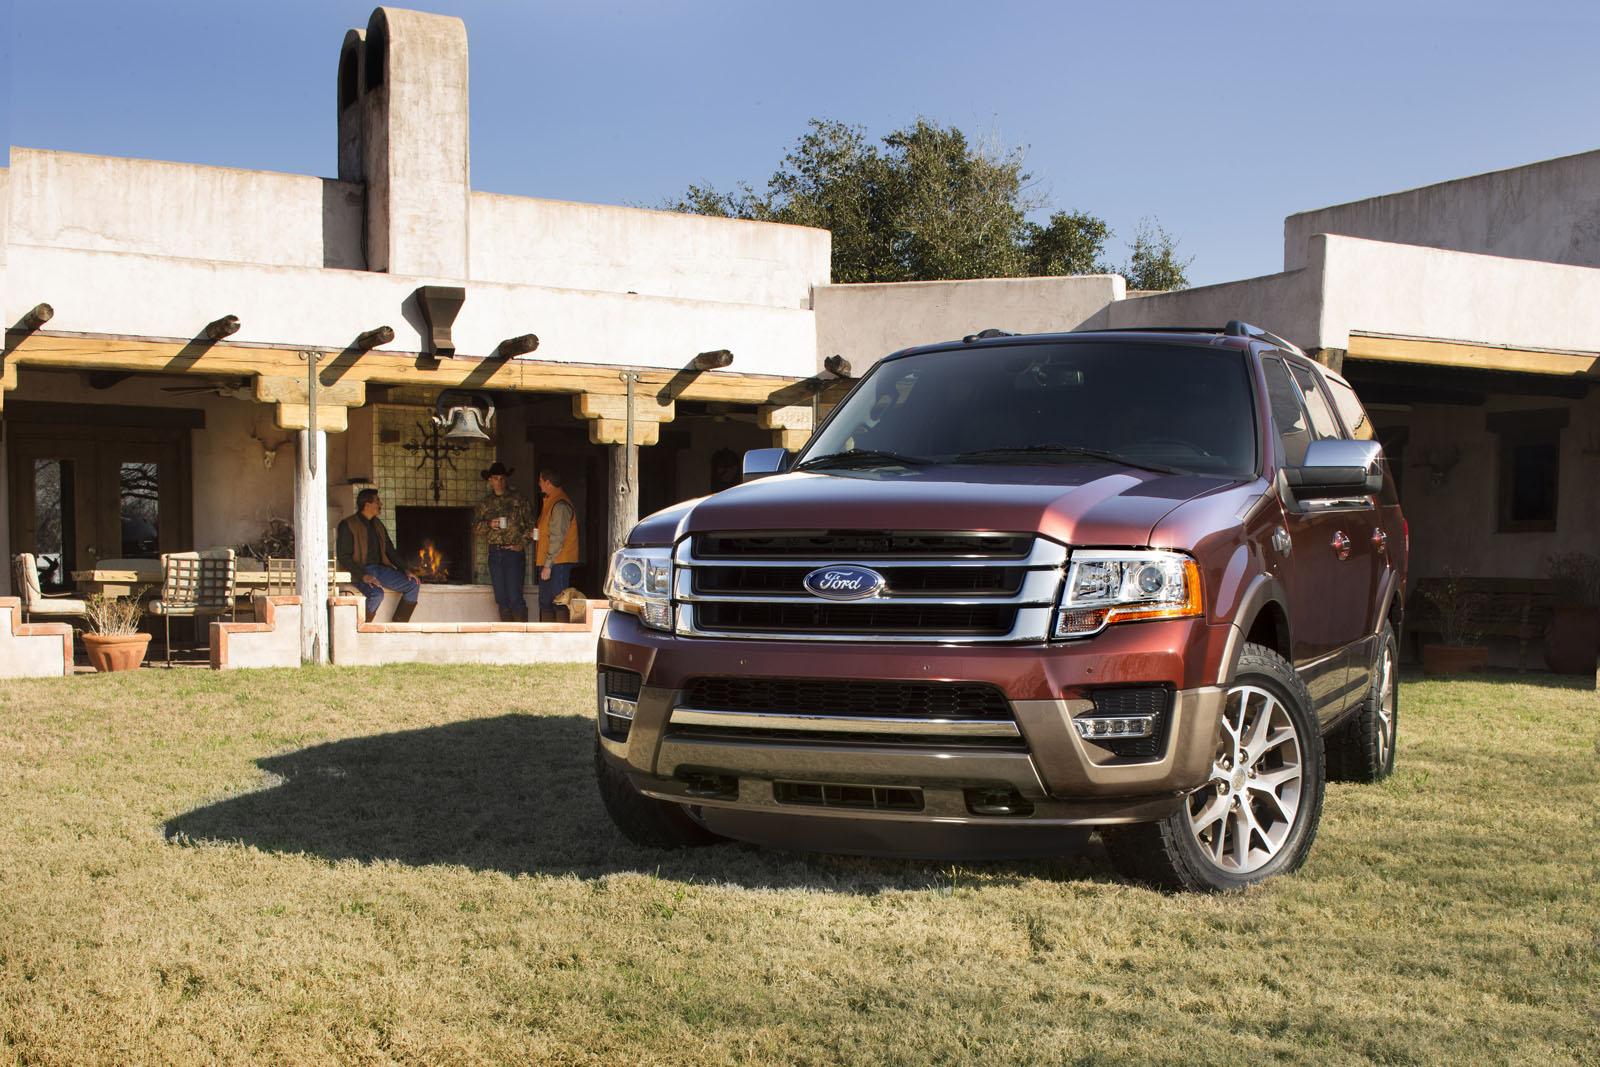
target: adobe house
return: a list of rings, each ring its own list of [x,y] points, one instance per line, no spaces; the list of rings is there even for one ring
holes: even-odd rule
[[[542,465],[561,469],[580,511],[583,562],[574,584],[597,597],[610,551],[638,515],[726,484],[730,458],[756,446],[798,447],[851,382],[826,366],[837,355],[858,375],[889,350],[997,326],[1020,331],[1252,321],[1284,335],[1348,377],[1362,395],[1400,474],[1416,572],[1536,577],[1547,553],[1595,549],[1600,520],[1600,403],[1592,393],[1600,361],[1600,151],[1290,217],[1283,273],[1169,294],[1129,294],[1118,276],[832,286],[829,233],[816,229],[475,192],[471,187],[466,31],[459,19],[382,7],[338,49],[336,177],[327,178],[13,148],[0,182],[0,308],[7,330],[0,362],[0,554],[35,553],[44,587],[65,590],[100,563],[212,545],[260,546],[273,519],[294,525],[297,596],[262,605],[245,630],[220,632],[229,665],[429,658],[499,661],[592,656],[593,633],[493,626],[483,546],[465,519],[484,490],[478,471],[499,459],[526,493]],[[406,628],[363,627],[328,589],[329,532],[363,486],[376,485],[403,553],[430,541],[448,559]],[[433,417],[461,404],[496,411],[481,438],[448,438]]]

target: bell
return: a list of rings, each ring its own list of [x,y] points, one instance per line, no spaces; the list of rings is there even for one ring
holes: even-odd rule
[[[487,424],[493,417],[492,409],[486,412],[475,406],[452,406],[446,410],[444,419],[440,421],[447,426],[443,436],[448,439],[491,440],[485,431]]]

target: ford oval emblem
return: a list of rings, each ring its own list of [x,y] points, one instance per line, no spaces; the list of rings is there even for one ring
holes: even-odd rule
[[[877,596],[885,587],[885,578],[879,573],[868,568],[851,565],[834,565],[819,568],[808,573],[802,581],[806,590],[821,598],[838,601],[853,601]]]

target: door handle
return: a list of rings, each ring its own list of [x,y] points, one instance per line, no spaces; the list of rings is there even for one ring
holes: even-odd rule
[[[1336,531],[1331,541],[1331,546],[1337,558],[1341,560],[1347,560],[1351,554],[1351,542],[1348,536],[1342,531]]]
[[[1382,553],[1386,552],[1386,548],[1388,537],[1385,531],[1380,527],[1373,529],[1372,540],[1373,544],[1377,552]]]

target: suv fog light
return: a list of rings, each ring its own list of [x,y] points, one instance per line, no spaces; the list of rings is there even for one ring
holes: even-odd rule
[[[1025,816],[1033,814],[1035,806],[1013,788],[1005,787],[988,787],[965,790],[968,811],[973,814],[992,816]]]
[[[1155,731],[1156,717],[1152,715],[1117,717],[1079,717],[1073,721],[1081,738],[1094,741],[1151,737]]]
[[[607,715],[613,718],[628,720],[630,722],[634,717],[637,706],[636,701],[614,696],[606,696],[604,710]]]

